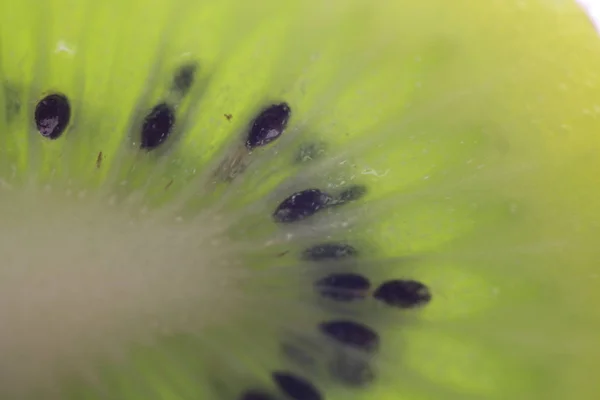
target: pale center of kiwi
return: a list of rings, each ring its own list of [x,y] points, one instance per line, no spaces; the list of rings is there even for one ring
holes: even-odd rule
[[[0,322],[0,385],[19,385],[52,378],[48,374],[82,366],[96,356],[118,355],[130,343],[141,343],[158,335],[186,331],[199,332],[205,324],[211,324],[226,316],[234,307],[222,284],[226,280],[232,256],[210,241],[212,225],[160,220],[148,214],[142,218],[132,218],[132,214],[103,202],[51,194],[40,191],[27,193],[4,192],[0,197],[2,224],[0,228]]]

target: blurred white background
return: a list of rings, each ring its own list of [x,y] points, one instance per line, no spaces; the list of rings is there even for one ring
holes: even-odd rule
[[[600,0],[577,0],[587,11],[591,18],[594,22],[597,28],[600,30]]]

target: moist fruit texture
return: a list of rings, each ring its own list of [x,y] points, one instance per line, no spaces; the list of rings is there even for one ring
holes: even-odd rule
[[[598,399],[600,306],[598,259],[600,172],[600,41],[592,23],[575,3],[559,0],[295,1],[179,0],[144,2],[125,0],[0,2],[0,398],[9,400],[376,399],[438,400]]]

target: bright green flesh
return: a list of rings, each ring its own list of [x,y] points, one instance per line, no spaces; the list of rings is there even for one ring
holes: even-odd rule
[[[1,252],[5,260],[0,268],[0,398],[11,400],[156,400],[233,399],[251,386],[274,390],[269,371],[288,368],[313,381],[327,400],[355,398],[423,400],[592,399],[600,398],[598,329],[600,325],[598,272],[600,133],[600,40],[580,8],[563,0],[427,0],[423,1],[295,0],[176,0],[142,3],[126,0],[28,0],[18,3],[3,0],[0,7],[0,127],[0,166]],[[382,348],[372,361],[378,379],[361,390],[336,383],[322,369],[312,374],[296,368],[279,354],[279,341],[306,334],[326,347],[322,362],[333,347],[315,331],[318,322],[343,316],[342,310],[320,306],[310,283],[324,272],[351,268],[345,265],[308,265],[297,257],[306,246],[330,240],[348,242],[360,250],[357,269],[376,285],[388,279],[411,277],[428,284],[434,300],[424,308],[408,311],[379,307],[373,299],[346,307],[379,332]],[[189,62],[198,62],[197,81],[177,109],[177,124],[171,138],[153,152],[138,151],[140,118],[167,95],[175,69]],[[284,100],[293,109],[290,124],[280,139],[246,157],[247,169],[230,182],[211,182],[222,161],[240,150],[248,124],[263,107]],[[335,193],[356,183],[369,189],[361,200],[314,216],[300,224],[277,226],[270,216],[280,202],[295,191],[316,187]],[[35,129],[32,113],[39,98],[57,90],[70,98],[73,116],[70,126],[59,140],[45,140]],[[301,147],[323,144],[323,156],[308,162],[295,162]]]

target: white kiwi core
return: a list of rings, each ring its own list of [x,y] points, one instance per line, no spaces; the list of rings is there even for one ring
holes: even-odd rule
[[[0,352],[0,388],[18,390],[42,381],[53,382],[53,375],[76,367],[80,372],[94,356],[119,355],[126,345],[151,340],[153,336],[172,332],[199,331],[202,327],[228,315],[233,303],[222,284],[231,255],[216,250],[223,247],[211,242],[211,223],[191,224],[174,220],[159,220],[147,214],[142,219],[106,202],[95,202],[86,198],[48,193],[40,190],[23,193],[5,192],[0,198],[0,209],[3,215],[0,227]]]

